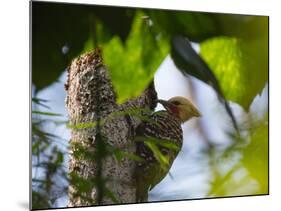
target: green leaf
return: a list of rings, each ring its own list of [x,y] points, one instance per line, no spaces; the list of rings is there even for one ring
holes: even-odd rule
[[[168,158],[164,156],[157,146],[157,145],[151,142],[144,142],[150,149],[153,153],[154,156],[159,163],[160,163],[162,169],[167,170],[169,163],[169,162]]]
[[[135,141],[143,142],[143,143],[148,146],[153,153],[154,156],[164,170],[168,170],[167,169],[169,165],[169,158],[164,155],[159,148],[159,146],[167,148],[173,150],[179,150],[179,148],[173,141],[169,140],[160,139],[149,137],[145,137],[137,136],[136,138],[135,136]]]
[[[267,43],[268,39],[266,34],[262,37],[247,41],[242,39],[227,37],[218,37],[206,40],[205,42],[201,43],[200,53],[209,66],[213,71],[219,81],[224,94],[227,99],[235,102],[244,107],[244,109],[248,110],[249,106],[256,95],[262,91],[268,79],[268,52]]]
[[[93,40],[94,35],[92,35],[91,32],[89,38],[85,41],[83,51],[80,53],[83,54],[87,52],[92,51],[95,47],[94,38]]]
[[[86,146],[85,146],[78,142],[73,142],[75,141],[71,142],[72,156],[78,160],[85,160],[92,161],[96,159],[97,157],[97,153]]]
[[[255,39],[262,34],[267,33],[268,33],[268,17],[266,16],[261,16],[243,15],[221,14],[213,14],[214,18],[215,18],[218,31],[217,35],[222,36],[232,36],[241,38],[249,40]]]
[[[143,115],[143,113],[149,113],[152,111],[148,109],[136,108],[131,108],[133,109],[128,109],[120,111],[115,111],[111,113],[106,117],[103,119],[101,119],[99,123],[101,126],[105,124],[105,122],[113,119],[116,118],[128,115],[133,116],[139,119],[140,120],[150,122],[153,124],[158,124],[157,122],[150,119],[147,115]],[[97,121],[87,122],[82,122],[74,124],[64,121],[61,123],[67,123],[67,127],[71,129],[76,130],[91,128],[95,127],[97,125]]]
[[[105,186],[104,190],[105,188],[104,192],[105,196],[106,196],[111,199],[114,203],[120,203],[120,202],[114,194],[114,193],[107,188]]]
[[[251,141],[249,145],[243,150],[243,157],[242,161],[244,165],[247,169],[252,177],[257,180],[260,186],[258,193],[259,193],[263,194],[268,193],[268,126],[267,122],[268,121],[264,122],[252,131],[251,136]]]
[[[59,151],[57,153],[57,157],[56,164],[60,164],[63,163],[64,157],[63,158],[63,153]]]
[[[248,130],[248,135],[239,142],[235,142],[235,145],[232,146],[225,151],[217,150],[214,149],[209,151],[210,161],[210,168],[214,176],[211,184],[211,188],[209,194],[211,196],[225,196],[259,194],[268,194],[268,116],[266,115],[264,119],[260,121],[252,121],[253,119],[247,123],[244,128]]]
[[[37,183],[46,183],[47,181],[43,179],[38,179],[32,178],[32,182]]]
[[[124,151],[120,149],[114,149],[114,151],[113,152],[117,160],[120,162],[122,158],[128,158],[132,160],[134,160],[140,162],[144,161],[143,158],[142,158],[139,156],[135,154]]]
[[[160,33],[153,31],[154,29],[147,18],[144,13],[138,12],[135,16],[130,33],[124,45],[123,44],[119,37],[115,36],[103,47],[103,54],[105,62],[109,69],[113,85],[114,88],[117,94],[117,100],[119,104],[130,98],[140,95],[152,79],[155,72],[167,54],[168,54],[169,48],[168,42],[162,37]]]
[[[32,190],[32,209],[42,209],[46,208],[46,209],[50,208],[51,205],[50,204],[48,199],[48,195],[46,195],[46,193],[41,192],[43,191],[38,191]]]
[[[50,109],[50,107],[44,104],[48,102],[48,100],[37,98],[32,98],[32,102],[38,105],[42,105],[41,106],[46,108],[49,109]]]
[[[69,177],[70,175],[70,180],[71,184],[73,184],[80,194],[86,193],[90,193],[95,186],[96,180],[95,178],[87,178],[87,179],[81,176],[74,172],[70,172]]]
[[[57,113],[47,112],[38,111],[34,110],[36,111],[32,111],[32,114],[46,115],[49,116],[62,116],[62,115]]]
[[[152,111],[148,109],[136,108],[132,108],[134,109],[128,109],[121,111],[115,111],[111,113],[106,117],[103,119],[101,119],[99,123],[101,126],[105,124],[105,122],[110,120],[116,118],[128,115],[133,116],[139,119],[140,120],[152,123],[153,124],[158,125],[158,123],[156,121],[152,120],[146,115],[142,114],[145,113],[149,113]],[[97,125],[97,121],[89,122],[82,122],[74,124],[64,121],[61,123],[66,123],[67,127],[74,130],[79,130],[83,129],[92,128],[96,126]]]
[[[135,139],[137,140],[135,141],[140,141],[148,143],[150,143],[165,147],[169,149],[175,150],[179,150],[179,148],[177,144],[170,140],[160,139],[149,137],[149,138],[137,136]]]
[[[40,141],[34,141],[36,142],[32,143],[32,154],[34,154],[38,156],[39,154]]]
[[[74,124],[68,123],[67,126],[69,129],[77,130],[91,128],[95,127],[97,124],[96,120],[95,122],[85,122]]]

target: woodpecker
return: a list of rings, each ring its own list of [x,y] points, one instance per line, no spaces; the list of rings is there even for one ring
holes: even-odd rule
[[[187,121],[193,117],[201,117],[200,113],[196,107],[186,98],[177,96],[172,98],[167,101],[163,100],[157,100],[165,109],[151,114],[147,117],[149,121],[143,121],[138,127],[136,131],[136,137],[153,138],[159,140],[168,140],[176,144],[177,150],[165,147],[161,145],[157,145],[159,150],[168,161],[167,168],[163,168],[155,157],[153,152],[144,141],[136,141],[136,152],[138,156],[142,158],[143,161],[137,163],[136,170],[136,202],[146,202],[148,199],[148,191],[152,189],[157,184],[167,175],[172,164],[181,149],[183,141],[183,134],[181,124]]]

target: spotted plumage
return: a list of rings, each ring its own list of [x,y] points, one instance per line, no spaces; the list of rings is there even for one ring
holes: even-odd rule
[[[166,175],[171,167],[173,162],[179,151],[180,150],[171,149],[163,147],[164,146],[157,145],[159,149],[164,156],[168,158],[169,163],[167,169],[163,169],[159,163],[154,156],[153,152],[150,150],[144,142],[137,142],[137,153],[144,161],[138,163],[137,166],[136,176],[137,180],[137,202],[142,202],[147,200],[147,192],[151,189],[163,179]],[[156,138],[160,141],[163,140],[168,140],[176,144],[180,149],[182,145],[182,141],[183,139],[182,134],[181,123],[179,119],[170,114],[166,111],[159,111],[149,116],[150,122],[144,122],[138,127],[137,132],[137,136],[142,136],[149,139],[149,137]]]
[[[163,100],[158,100],[158,102],[162,104],[166,110],[160,111],[147,115],[147,121],[143,121],[136,130],[136,154],[144,160],[136,164],[136,202],[144,202],[148,200],[148,191],[152,189],[156,185],[167,175],[176,157],[181,149],[183,141],[183,132],[180,124],[187,121],[193,117],[199,117],[200,113],[188,99],[181,97],[173,97],[167,101]],[[157,146],[161,154],[166,157],[167,164],[164,168],[157,159],[154,147],[152,151],[148,140],[156,140]],[[161,142],[171,142],[178,147],[176,149],[159,144]]]

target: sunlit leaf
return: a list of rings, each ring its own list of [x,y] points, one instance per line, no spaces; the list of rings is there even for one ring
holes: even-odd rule
[[[243,150],[243,157],[242,161],[245,166],[249,172],[250,175],[257,180],[260,186],[259,191],[256,193],[260,193],[264,194],[268,193],[268,138],[268,124],[265,122],[260,125],[252,131],[251,136],[251,141],[249,145]]]
[[[246,41],[238,38],[222,37],[218,37],[207,40],[201,44],[200,54],[205,60],[211,69],[212,69],[219,81],[223,92],[226,98],[243,106],[247,110],[252,101],[257,94],[261,92],[268,79],[268,56],[267,41],[266,37]]]
[[[268,194],[268,121],[267,116],[261,121],[259,122],[249,122],[249,132],[248,136],[243,138],[242,142],[235,142],[237,147],[233,146],[226,151],[224,150],[220,152],[210,150],[210,165],[213,176],[209,196],[225,196],[257,194]]]
[[[162,39],[161,34],[153,32],[153,25],[150,24],[144,13],[138,12],[134,19],[131,31],[124,45],[119,37],[115,36],[103,47],[103,52],[105,63],[108,66],[113,85],[117,93],[117,99],[119,103],[121,103],[130,98],[138,96],[147,86],[152,79],[155,72],[167,54],[169,49],[168,42]]]

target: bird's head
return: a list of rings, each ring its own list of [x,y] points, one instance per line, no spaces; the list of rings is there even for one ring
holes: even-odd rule
[[[195,117],[200,117],[201,115],[197,108],[187,99],[183,97],[178,96],[170,99],[168,101],[159,99],[158,102],[163,105],[166,110],[173,115],[180,119],[181,122],[183,123],[189,120],[190,118]]]

